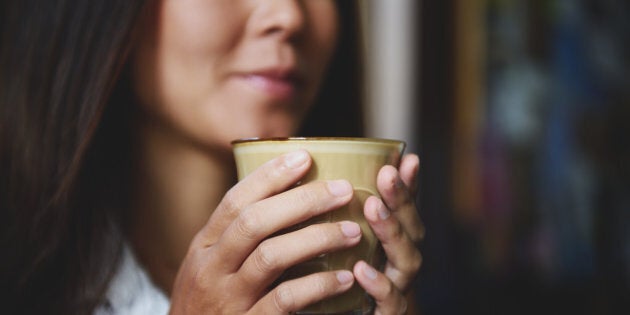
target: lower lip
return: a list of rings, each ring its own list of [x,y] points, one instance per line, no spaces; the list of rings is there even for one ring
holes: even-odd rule
[[[290,80],[279,79],[261,75],[246,75],[242,77],[242,78],[247,84],[260,91],[275,98],[284,99],[293,97],[296,91],[296,83]]]

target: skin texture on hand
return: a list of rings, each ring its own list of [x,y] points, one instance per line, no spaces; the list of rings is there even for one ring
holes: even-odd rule
[[[380,273],[364,262],[358,262],[354,268],[354,274],[357,281],[375,299],[377,307],[374,314],[404,314],[408,309],[408,302],[404,295],[415,278],[422,263],[422,257],[418,247],[424,236],[425,231],[415,204],[415,197],[417,189],[417,175],[419,168],[419,160],[416,154],[407,154],[402,158],[399,170],[392,166],[386,166],[382,168],[377,177],[377,185],[383,200],[373,197],[367,200],[365,205],[364,214],[384,248],[387,258],[384,272]]]
[[[206,225],[195,237],[179,272],[173,289],[171,314],[284,314],[296,311],[325,298],[348,290],[356,279],[377,302],[375,314],[404,314],[408,306],[404,295],[421,265],[421,256],[416,245],[425,234],[414,204],[415,180],[419,162],[416,155],[407,155],[403,159],[399,170],[388,165],[381,170],[376,181],[383,200],[375,197],[367,200],[365,207],[365,215],[384,247],[388,260],[383,274],[363,262],[358,262],[352,271],[344,270],[319,273],[281,283],[274,288],[269,287],[287,267],[324,253],[353,246],[359,242],[362,235],[357,224],[350,221],[312,225],[286,234],[275,235],[279,231],[314,216],[337,208],[349,202],[352,196],[352,188],[347,181],[319,181],[291,188],[309,169],[311,161],[306,151],[296,151],[268,162],[236,185],[228,192]]]
[[[315,182],[287,190],[303,176],[311,165],[311,159],[304,150],[270,161],[232,188],[226,195],[206,225],[196,236],[178,274],[172,296],[172,314],[196,314],[201,313],[224,314],[271,314],[293,312],[323,298],[349,289],[354,280],[351,271],[327,272],[285,282],[270,290],[269,286],[288,266],[326,252],[356,245],[361,237],[359,226],[352,222],[342,222],[313,225],[287,234],[272,236],[276,232],[324,212],[332,210],[349,202],[352,196],[352,189],[348,181]]]

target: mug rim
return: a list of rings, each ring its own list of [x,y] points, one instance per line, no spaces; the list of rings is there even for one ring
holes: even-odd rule
[[[370,137],[350,137],[342,136],[338,137],[334,136],[314,136],[296,137],[292,136],[290,137],[255,137],[241,138],[231,141],[232,146],[249,143],[260,142],[279,142],[294,141],[317,142],[321,141],[358,142],[374,142],[386,144],[401,144],[406,146],[406,142],[403,140],[392,139],[388,138]]]

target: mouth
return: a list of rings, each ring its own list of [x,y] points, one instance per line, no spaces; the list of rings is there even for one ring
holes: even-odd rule
[[[295,97],[298,91],[303,86],[303,79],[294,68],[266,68],[268,69],[263,69],[239,74],[237,77],[252,88],[274,99],[287,100]]]

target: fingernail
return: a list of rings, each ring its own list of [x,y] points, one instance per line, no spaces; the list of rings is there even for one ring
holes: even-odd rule
[[[385,220],[389,217],[391,213],[387,207],[385,206],[383,202],[379,200],[379,206],[377,207],[377,211],[378,215],[381,220]]]
[[[346,181],[344,180],[332,180],[327,182],[328,186],[328,188],[331,194],[338,197],[347,195],[351,193],[352,192],[352,188],[350,184]]]
[[[353,275],[350,271],[344,270],[336,272],[336,277],[340,284],[346,284],[352,282],[353,280]]]
[[[308,158],[308,154],[303,150],[299,150],[299,151],[292,152],[288,154],[284,157],[284,161],[285,165],[289,168],[296,168],[302,165],[306,162]]]
[[[361,230],[358,224],[353,222],[345,221],[344,222],[340,222],[342,232],[346,237],[353,238],[358,236],[361,234]]]
[[[376,279],[377,275],[377,273],[375,269],[368,264],[364,262],[363,267],[363,272],[365,276],[372,280]]]

